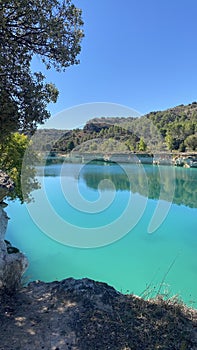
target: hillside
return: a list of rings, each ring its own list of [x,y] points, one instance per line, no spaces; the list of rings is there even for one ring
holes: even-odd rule
[[[43,151],[51,151],[64,153],[68,153],[74,149],[80,152],[97,152],[110,151],[123,152],[132,151],[136,152],[143,151],[151,152],[162,151],[176,151],[183,152],[187,151],[192,152],[197,150],[197,101],[187,105],[182,105],[162,111],[151,112],[139,118],[128,117],[94,118],[87,122],[83,129],[66,130],[44,129],[37,131],[36,136],[36,149]]]
[[[193,102],[193,103],[186,106],[182,105],[172,108],[168,109],[165,111],[152,112],[144,116],[150,120],[157,127],[160,133],[165,139],[166,144],[169,150],[174,150],[185,151],[186,149],[194,151],[197,150],[197,102]]]

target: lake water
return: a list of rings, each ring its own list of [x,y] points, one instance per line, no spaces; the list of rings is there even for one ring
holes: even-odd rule
[[[28,205],[10,201],[6,210],[10,218],[6,238],[26,254],[29,260],[29,267],[25,275],[25,281],[36,280],[51,281],[71,277],[78,278],[87,277],[100,281],[106,282],[122,292],[152,297],[156,293],[162,293],[168,296],[177,294],[190,306],[197,308],[197,169],[188,169],[168,167],[111,164],[105,165],[101,163],[90,163],[88,164],[58,164],[37,168],[37,177],[41,184],[41,189],[33,192],[35,202]]]

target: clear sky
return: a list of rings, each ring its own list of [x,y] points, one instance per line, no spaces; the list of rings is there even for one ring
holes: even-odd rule
[[[80,65],[69,67],[65,73],[57,73],[52,70],[47,72],[47,81],[55,83],[60,92],[59,101],[54,105],[50,105],[49,108],[52,114],[79,104],[97,102],[105,102],[121,104],[137,110],[142,114],[155,110],[161,110],[181,104],[187,104],[197,100],[197,0],[191,0],[99,0],[95,1],[87,0],[73,0],[74,4],[83,11],[85,37],[82,42],[82,48],[80,56]],[[32,67],[40,69],[39,62],[35,59]]]

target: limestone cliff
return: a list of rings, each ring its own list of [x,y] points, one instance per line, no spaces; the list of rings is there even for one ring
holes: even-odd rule
[[[7,174],[4,172],[0,170],[0,201],[1,203],[3,199],[8,193],[8,192],[13,190],[14,188],[14,184]]]
[[[16,248],[12,247],[10,243],[5,240],[5,235],[7,227],[8,220],[8,216],[4,210],[5,203],[2,202],[3,198],[14,188],[14,184],[4,172],[0,171],[0,292],[5,291],[8,293],[12,293],[19,286],[21,281],[21,277],[27,267],[28,262],[26,257]]]

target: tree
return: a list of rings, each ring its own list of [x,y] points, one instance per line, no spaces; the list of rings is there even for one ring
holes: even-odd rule
[[[33,56],[38,55],[48,70],[52,66],[58,71],[64,70],[68,66],[79,63],[76,58],[80,51],[80,45],[83,34],[81,29],[83,24],[81,17],[81,11],[74,6],[70,0],[1,0],[0,7],[0,106],[0,141],[11,132],[18,130],[23,131],[34,131],[39,123],[43,123],[50,115],[46,107],[49,102],[55,102],[58,96],[58,92],[54,85],[46,83],[44,75],[40,72],[32,73],[30,67]]]
[[[72,141],[74,140],[70,140],[69,142],[68,140],[67,147],[68,151],[74,150],[73,149],[75,146],[74,142]]]
[[[139,151],[146,151],[147,147],[145,143],[143,138],[141,137],[139,142],[139,146],[138,147]]]
[[[197,150],[197,134],[193,134],[195,135],[191,135],[186,138],[185,141],[186,146],[190,149],[194,151]]]
[[[25,152],[30,144],[30,141],[27,136],[17,133],[12,133],[6,141],[2,144],[0,144],[0,152],[1,156],[0,161],[0,168],[7,172],[14,182],[15,186],[15,190],[8,195],[13,199],[19,198],[21,202],[30,200],[31,196],[30,194],[32,190],[37,189],[39,185],[35,177],[36,173],[35,169],[33,165],[36,164],[37,159],[36,155],[31,152],[31,156],[29,159],[30,164],[26,164],[26,166],[23,172],[23,189],[22,191],[21,184],[22,160],[24,156]]]
[[[174,143],[174,141],[173,137],[169,134],[167,134],[165,138],[165,140],[168,150],[172,151]]]

